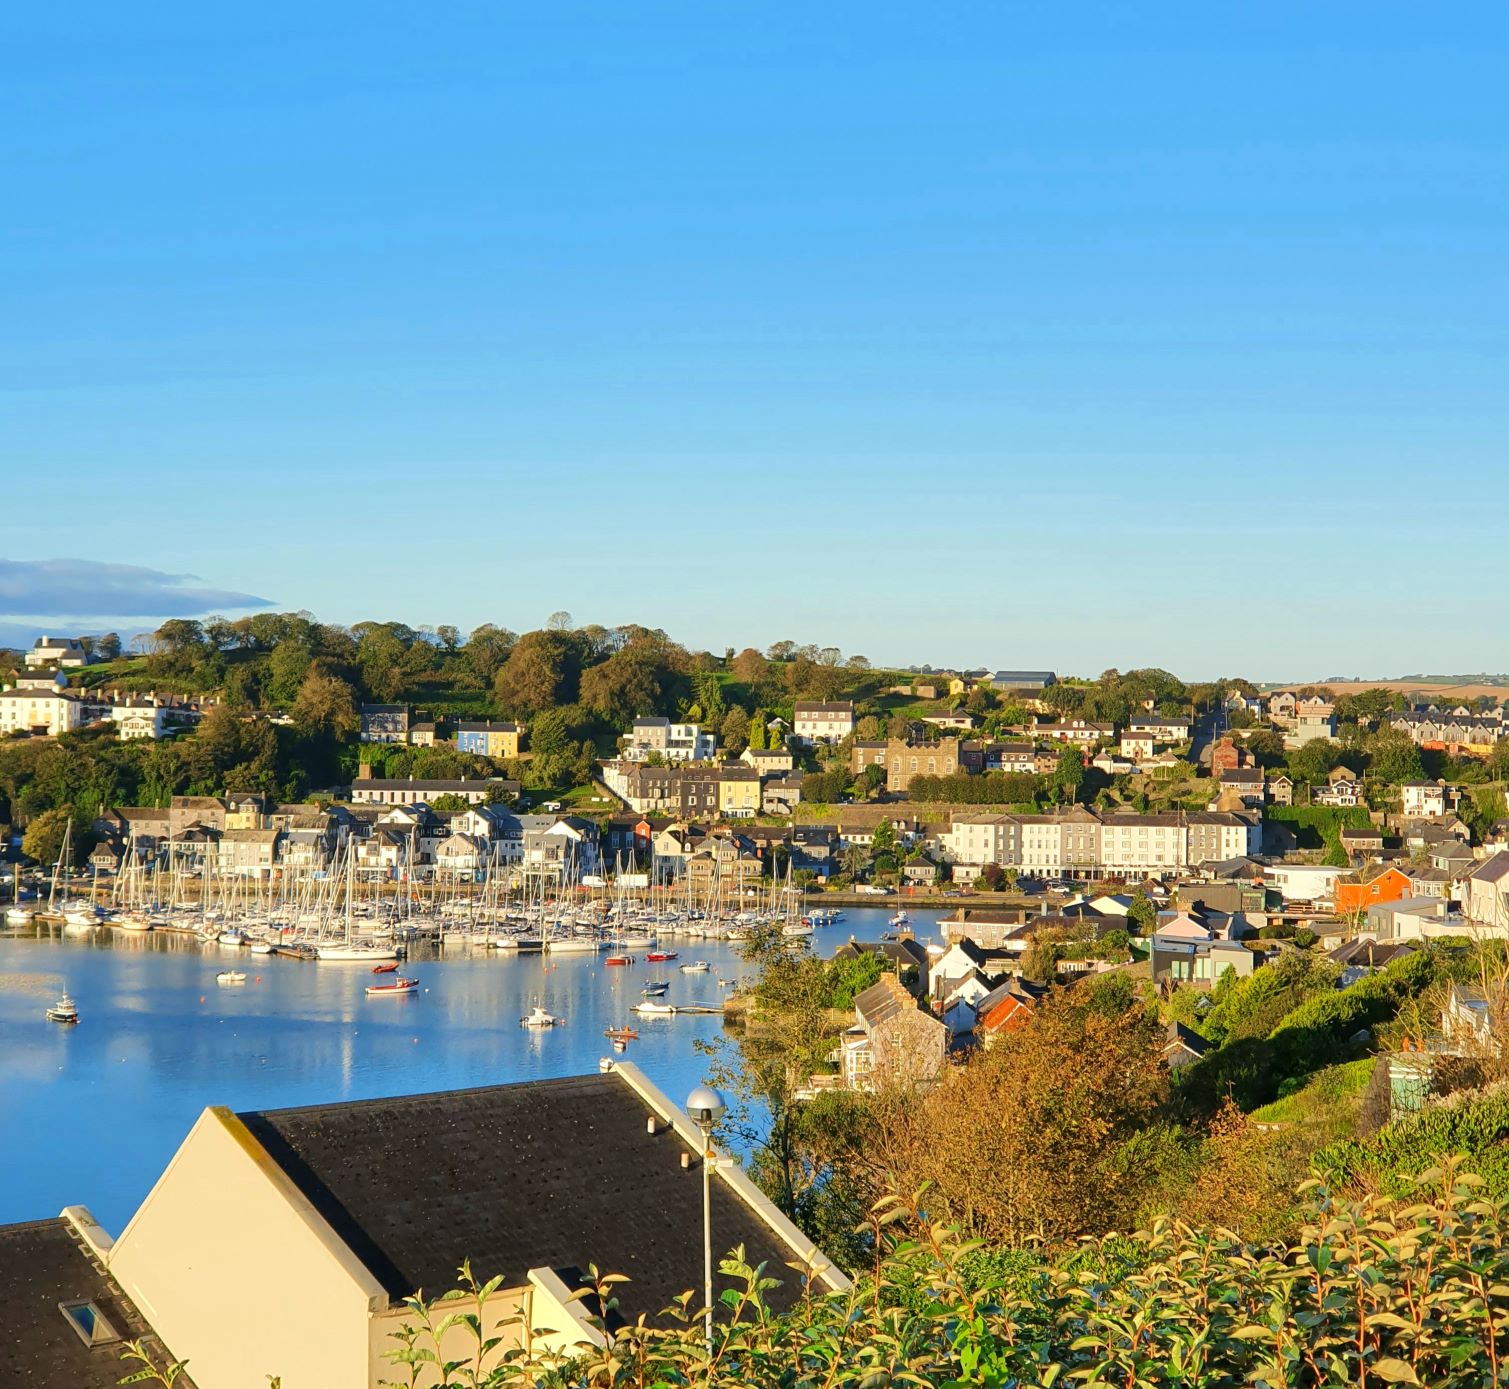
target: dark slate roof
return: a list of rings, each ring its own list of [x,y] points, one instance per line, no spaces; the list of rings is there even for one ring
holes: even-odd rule
[[[86,1298],[95,1302],[123,1339],[146,1338],[160,1360],[165,1358],[137,1309],[100,1270],[74,1237],[70,1226],[63,1219],[52,1219],[0,1227],[0,1384],[29,1389],[113,1389],[133,1367],[120,1360],[121,1342],[88,1347],[60,1313],[58,1303]]]
[[[656,1135],[646,1133],[653,1110],[623,1077],[605,1074],[240,1115],[253,1134],[392,1297],[441,1294],[455,1286],[459,1263],[468,1257],[479,1280],[501,1274],[509,1284],[520,1285],[531,1267],[552,1267],[573,1287],[589,1264],[632,1279],[616,1290],[623,1316],[658,1315],[677,1295],[702,1285],[701,1175],[696,1160],[683,1170],[681,1154],[692,1150],[661,1116]],[[799,1295],[800,1276],[784,1265],[796,1256],[727,1183],[714,1179],[712,1210],[715,1253],[745,1245],[750,1263],[764,1263],[783,1286],[773,1293],[774,1305],[785,1306]]]

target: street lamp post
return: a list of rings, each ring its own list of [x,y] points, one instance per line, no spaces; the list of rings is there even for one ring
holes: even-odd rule
[[[710,1179],[713,1162],[712,1132],[726,1110],[726,1105],[721,1095],[710,1086],[698,1086],[686,1100],[686,1112],[700,1130],[703,1138],[702,1171],[703,1203],[705,1333],[708,1355],[712,1354],[714,1329],[713,1324],[713,1280]]]

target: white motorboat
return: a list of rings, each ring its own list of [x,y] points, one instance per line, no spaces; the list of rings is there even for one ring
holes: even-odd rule
[[[46,1019],[53,1022],[65,1024],[77,1024],[80,1020],[76,1005],[69,995],[65,992],[54,1005],[48,1008],[45,1013]]]
[[[548,939],[547,945],[549,952],[553,954],[582,953],[597,953],[607,947],[607,942],[591,936],[572,936]]]
[[[63,914],[65,929],[84,930],[93,929],[98,923],[98,916],[92,906],[76,905],[67,908]]]
[[[271,943],[265,939],[260,939],[251,942],[248,946],[250,953],[258,955],[268,955],[272,953],[273,948]]]
[[[5,916],[6,923],[11,926],[25,926],[31,924],[34,918],[33,910],[23,906],[13,906],[6,911]]]
[[[247,945],[247,938],[243,932],[234,928],[229,928],[218,933],[216,939],[219,944],[229,946],[240,947]]]
[[[393,997],[406,995],[418,991],[420,981],[416,978],[396,978],[388,982],[368,985],[365,989],[366,995],[372,997]]]
[[[225,970],[216,974],[216,983],[222,986],[233,986],[244,985],[247,977],[244,972],[233,970]]]
[[[632,1006],[630,1011],[643,1016],[673,1016],[677,1011],[676,1006],[647,1000]]]
[[[700,960],[695,960],[680,965],[681,972],[688,973],[705,973],[709,971],[710,965],[708,961]]]
[[[564,1024],[565,1019],[551,1014],[539,1005],[535,1005],[529,1014],[520,1019],[521,1026],[529,1029],[540,1030],[551,1028]]]
[[[889,919],[887,924],[891,927],[899,929],[911,925],[911,919],[905,910],[899,910]]]

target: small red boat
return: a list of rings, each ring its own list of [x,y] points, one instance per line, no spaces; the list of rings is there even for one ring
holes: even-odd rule
[[[396,960],[391,962],[383,963],[374,966],[371,972],[375,974],[385,974],[397,972],[398,964]]]
[[[399,978],[390,983],[368,985],[364,992],[369,996],[383,997],[400,995],[416,991],[420,982],[414,978]]]
[[[627,1027],[614,1027],[605,1030],[604,1035],[614,1042],[625,1042],[638,1039],[639,1034],[634,1029]]]
[[[626,955],[612,955],[605,958],[604,965],[622,967],[634,964],[634,957]]]
[[[664,962],[676,960],[678,957],[678,952],[652,951],[646,954],[645,959],[649,962]]]

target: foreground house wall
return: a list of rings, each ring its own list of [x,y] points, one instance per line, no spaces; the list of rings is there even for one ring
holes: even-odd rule
[[[179,1357],[187,1360],[197,1389],[266,1389],[268,1375],[281,1375],[283,1389],[361,1389],[391,1375],[392,1366],[371,1361],[371,1313],[387,1306],[385,1292],[227,1109],[205,1110],[165,1172],[109,1252],[109,1269]]]

